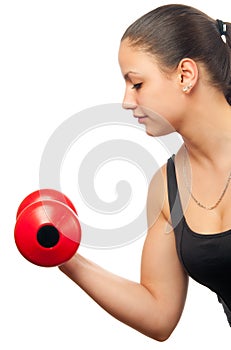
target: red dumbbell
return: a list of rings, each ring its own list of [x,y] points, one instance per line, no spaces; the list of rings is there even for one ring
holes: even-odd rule
[[[81,227],[77,215],[76,209],[72,203],[65,195],[58,191],[51,189],[41,189],[30,194],[20,203],[17,213],[14,234],[16,246],[21,254],[32,263],[40,266],[49,267],[60,265],[69,260],[76,252],[79,246],[81,238]]]

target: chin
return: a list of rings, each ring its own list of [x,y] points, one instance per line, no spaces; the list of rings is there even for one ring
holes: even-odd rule
[[[146,131],[146,134],[149,136],[154,137],[154,135],[148,131]]]

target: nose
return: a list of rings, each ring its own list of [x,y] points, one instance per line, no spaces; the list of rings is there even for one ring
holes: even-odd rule
[[[122,107],[125,109],[134,110],[137,106],[137,104],[135,99],[131,91],[130,93],[126,87],[125,93],[122,104]]]

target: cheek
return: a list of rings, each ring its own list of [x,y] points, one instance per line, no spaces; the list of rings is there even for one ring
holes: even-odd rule
[[[145,90],[142,95],[139,99],[138,104],[144,109],[145,113],[146,114],[152,118],[153,118],[153,115],[157,114],[162,115],[166,117],[169,111],[169,106],[172,104],[171,101],[167,100],[161,91],[152,91],[152,93],[145,93]]]
[[[146,127],[147,127],[146,131],[153,135],[163,135],[168,134],[174,132],[178,129],[179,121],[181,118],[182,113],[182,109],[180,101],[172,94],[163,94],[155,93],[157,94],[152,94],[143,99],[140,100],[141,105],[143,110],[143,113],[149,117],[147,121]]]
[[[145,94],[145,91],[143,95],[143,96],[140,100],[140,104],[145,107],[145,108],[150,110],[151,113],[158,114],[165,119],[170,120],[175,119],[175,117],[180,114],[179,113],[181,109],[181,102],[183,102],[179,100],[179,96],[176,90],[172,88],[168,88],[165,83],[165,85],[164,86],[160,85],[159,87],[154,90],[154,89],[150,92]]]

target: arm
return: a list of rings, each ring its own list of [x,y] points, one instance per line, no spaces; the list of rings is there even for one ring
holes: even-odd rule
[[[175,328],[177,324],[183,309],[187,290],[187,278],[179,262],[176,252],[174,235],[173,233],[165,234],[167,221],[163,212],[161,212],[158,218],[148,231],[143,250],[141,268],[141,278],[140,283],[133,282],[113,274],[105,270],[92,262],[77,254],[74,258],[59,268],[63,272],[77,284],[103,308],[113,316],[142,333],[158,341],[163,341],[167,339]],[[148,213],[154,204],[157,211],[157,204],[148,201]],[[157,175],[151,185],[152,188],[158,177]],[[152,215],[148,215],[150,223],[152,220]],[[148,193],[152,195],[152,189]]]

